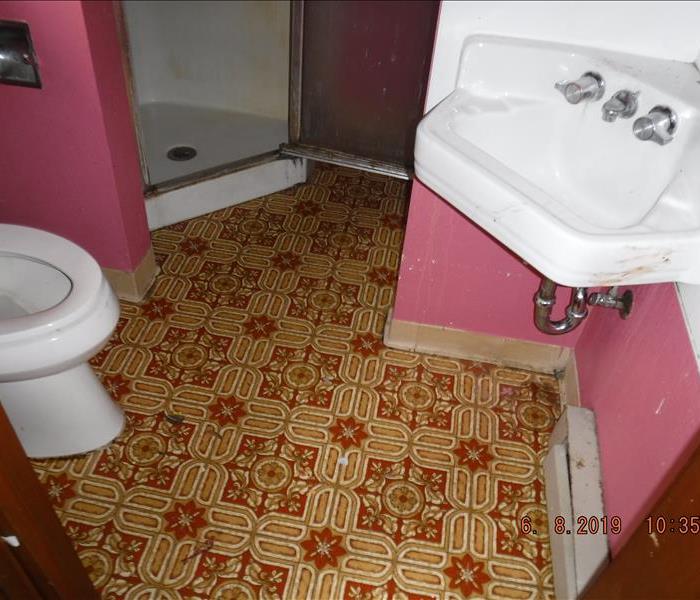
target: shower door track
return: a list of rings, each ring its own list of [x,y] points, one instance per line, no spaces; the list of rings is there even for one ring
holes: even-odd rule
[[[409,180],[413,174],[411,170],[400,164],[376,160],[325,148],[292,143],[293,144],[282,144],[279,149],[282,155],[309,159],[349,167],[402,179]]]
[[[146,197],[150,197],[191,185],[254,167],[284,158],[278,149],[272,151],[205,169],[179,177],[154,184],[147,184],[144,191]]]

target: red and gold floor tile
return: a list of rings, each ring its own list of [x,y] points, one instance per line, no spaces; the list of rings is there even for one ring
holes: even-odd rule
[[[149,299],[141,305],[124,303],[116,334],[92,362],[108,389],[127,411],[126,431],[106,449],[71,459],[34,462],[36,469],[98,590],[109,599],[307,599],[398,600],[477,598],[553,598],[541,464],[559,408],[557,382],[550,376],[486,364],[394,350],[382,346],[382,330],[393,295],[400,255],[407,198],[406,185],[396,180],[342,168],[318,166],[308,184],[153,232],[153,243],[161,270]],[[536,531],[524,534],[519,523],[527,516]]]

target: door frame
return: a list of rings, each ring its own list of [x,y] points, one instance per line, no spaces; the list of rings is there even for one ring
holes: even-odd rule
[[[700,488],[700,433],[696,435],[675,464],[682,465],[678,473],[671,481],[651,509],[609,564],[584,592],[582,599],[587,600],[619,600],[656,598],[660,599],[689,600],[700,597],[700,571],[697,567],[697,558],[700,554],[700,507],[698,503],[698,492]]]
[[[37,598],[56,600],[78,599],[83,600],[97,600],[98,596],[70,540],[53,509],[47,492],[34,471],[4,411],[0,405],[0,455],[4,458],[0,464],[0,534],[5,539],[0,539],[0,582],[11,598]]]

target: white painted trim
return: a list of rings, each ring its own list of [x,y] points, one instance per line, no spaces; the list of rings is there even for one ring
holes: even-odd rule
[[[565,441],[554,445],[550,437],[550,449],[544,460],[544,471],[546,487],[550,542],[556,597],[563,600],[576,597],[576,585],[573,534],[552,535],[553,522],[556,516],[563,516],[567,523],[572,522],[572,512],[570,486],[568,475],[568,461]]]
[[[305,182],[307,177],[307,161],[297,158],[276,160],[215,178],[202,181],[148,198],[146,202],[146,207],[149,229],[153,230],[211,212],[235,205],[291,187],[296,184]]]
[[[549,526],[556,598],[560,600],[573,600],[581,595],[609,561],[608,537],[599,530],[597,534],[577,535],[576,530],[579,517],[592,518],[605,516],[602,492],[600,465],[594,414],[591,410],[579,407],[569,406],[558,421],[550,438],[550,448],[544,462]],[[557,516],[564,516],[568,533],[556,534],[554,522]]]
[[[680,284],[676,284],[676,288],[689,336],[695,355],[698,366],[700,372],[700,285]]]

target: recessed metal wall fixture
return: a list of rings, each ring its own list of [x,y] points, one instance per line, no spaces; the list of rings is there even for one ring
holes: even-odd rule
[[[30,87],[41,88],[41,83],[39,75],[37,59],[33,47],[29,26],[23,22],[0,20],[0,83]]]
[[[570,302],[565,311],[565,318],[555,321],[551,320],[551,314],[556,301],[556,292],[557,284],[544,276],[534,299],[535,308],[534,315],[534,320],[538,329],[544,333],[552,335],[558,335],[567,333],[575,329],[588,315],[588,306],[594,306],[617,309],[622,319],[627,319],[631,312],[633,304],[633,292],[628,290],[618,297],[618,287],[612,287],[606,293],[596,292],[589,295],[585,287],[573,288]]]
[[[580,78],[574,81],[558,81],[554,86],[565,98],[571,104],[577,104],[582,101],[587,100],[593,101],[598,100],[604,95],[605,89],[605,82],[602,76],[598,72],[589,71],[582,74]]]

